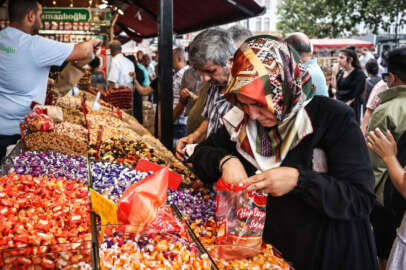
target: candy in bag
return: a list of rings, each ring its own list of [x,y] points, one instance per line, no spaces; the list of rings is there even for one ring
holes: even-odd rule
[[[221,179],[219,179],[216,185],[216,201],[217,205],[216,209],[217,225],[217,244],[219,245],[217,249],[218,256],[224,259],[238,259],[251,257],[256,255],[261,251],[262,241],[262,236],[265,222],[266,212],[266,203],[267,197],[262,193],[254,191],[246,192],[245,189],[250,185],[239,186],[228,184]]]
[[[119,224],[129,224],[135,226],[128,226],[128,229],[135,233],[146,232],[144,233],[163,232],[178,232],[182,230],[181,225],[171,211],[172,210],[164,205],[166,201],[169,177],[169,168],[166,167],[127,188],[118,204],[117,215]]]
[[[47,110],[43,109],[38,106],[36,106],[31,113],[27,114],[25,118],[25,124],[29,130],[33,132],[40,131],[45,131],[49,132],[54,131],[55,126],[53,121],[47,114]]]

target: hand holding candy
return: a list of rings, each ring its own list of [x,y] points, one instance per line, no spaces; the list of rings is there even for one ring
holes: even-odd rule
[[[246,189],[249,191],[256,190],[260,190],[273,196],[282,196],[286,194],[292,190],[297,184],[299,177],[299,172],[297,169],[289,167],[280,167],[264,171],[263,173],[252,176],[244,180],[244,184],[252,184]]]
[[[233,156],[225,156],[220,162],[220,169],[222,173],[222,177],[223,181],[229,184],[232,184],[236,185],[241,183],[242,181],[248,177],[244,167],[238,158]]]

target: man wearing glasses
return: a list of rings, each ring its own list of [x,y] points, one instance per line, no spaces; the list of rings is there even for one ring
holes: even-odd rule
[[[406,132],[406,47],[402,47],[390,51],[388,57],[388,74],[383,74],[383,78],[387,83],[389,89],[379,94],[380,104],[372,114],[368,129],[368,133],[379,128],[383,132],[390,131],[397,143],[402,134]],[[391,183],[386,172],[386,168],[383,162],[374,152],[370,150],[370,156],[375,178],[375,190],[377,197],[377,205],[371,215],[371,221],[374,229],[377,251],[381,266],[384,266],[388,258],[393,241],[396,235],[396,228],[399,227],[405,209],[399,212],[398,208],[405,204],[401,203],[397,204],[395,209],[390,205],[389,201],[394,195],[388,192],[386,182]]]

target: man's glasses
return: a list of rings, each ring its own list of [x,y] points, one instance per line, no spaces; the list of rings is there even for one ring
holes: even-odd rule
[[[390,73],[382,73],[382,79],[384,82],[388,82],[389,74]]]

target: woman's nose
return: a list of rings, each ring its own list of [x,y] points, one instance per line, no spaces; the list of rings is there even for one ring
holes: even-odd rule
[[[257,109],[253,106],[248,106],[248,114],[252,121],[253,120],[257,120],[259,116],[259,113]]]

